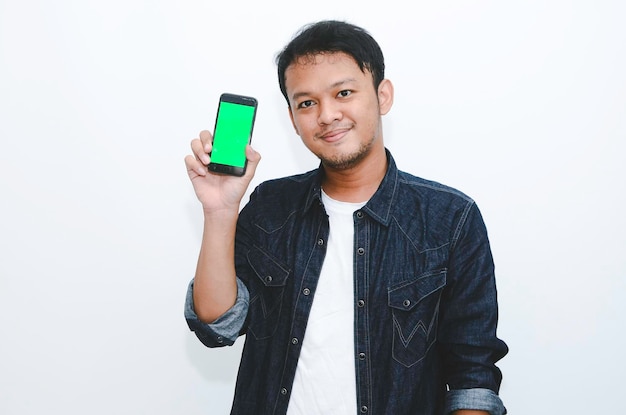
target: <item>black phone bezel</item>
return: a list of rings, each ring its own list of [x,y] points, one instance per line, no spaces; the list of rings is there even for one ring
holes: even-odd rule
[[[216,132],[219,118],[219,109],[222,102],[226,102],[231,103],[249,106],[254,108],[253,116],[249,135],[248,144],[251,142],[256,116],[258,106],[258,102],[256,98],[248,96],[230,93],[222,93],[219,100],[218,109],[215,120],[214,133]],[[247,159],[246,159],[243,167],[217,163],[210,162],[207,167],[210,171],[235,176],[242,176],[245,174],[247,166]],[[216,139],[214,135],[213,140]]]

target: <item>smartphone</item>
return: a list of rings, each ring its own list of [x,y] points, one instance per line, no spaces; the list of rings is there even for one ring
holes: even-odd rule
[[[211,160],[208,169],[214,172],[238,176],[245,175],[247,163],[245,152],[246,145],[250,143],[258,104],[256,98],[228,93],[224,93],[220,96],[213,137],[213,144],[210,156]]]

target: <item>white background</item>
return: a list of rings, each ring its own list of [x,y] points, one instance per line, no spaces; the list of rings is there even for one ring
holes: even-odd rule
[[[254,95],[260,103],[253,143],[263,157],[254,182],[307,170],[317,165],[292,130],[276,81],[274,56],[301,25],[322,18],[346,19],[367,28],[381,44],[396,92],[395,108],[384,118],[386,143],[403,170],[459,188],[478,201],[489,230],[496,262],[501,315],[499,333],[512,350],[499,364],[504,373],[501,395],[511,414],[613,414],[622,409],[625,338],[626,203],[626,3],[618,0],[572,1],[407,1],[319,0],[314,2],[93,0],[59,1],[0,0],[0,414],[226,414],[229,410],[241,346],[208,350],[188,331],[183,316],[184,293],[194,271],[201,233],[201,213],[182,163],[191,139],[202,129],[212,129],[219,94],[224,91]]]

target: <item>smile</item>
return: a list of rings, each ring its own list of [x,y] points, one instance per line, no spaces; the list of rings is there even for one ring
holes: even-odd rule
[[[350,130],[349,128],[342,128],[326,132],[320,135],[319,138],[327,142],[333,143],[338,141],[345,137]]]

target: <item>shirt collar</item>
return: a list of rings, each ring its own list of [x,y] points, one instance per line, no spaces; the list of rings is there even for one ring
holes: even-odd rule
[[[384,225],[388,225],[391,217],[391,211],[398,186],[399,176],[399,172],[392,156],[388,149],[385,149],[388,163],[387,171],[378,189],[362,209],[368,213],[372,218]],[[321,185],[324,174],[324,170],[320,162],[319,168],[314,173],[312,182],[311,182],[303,213],[307,213],[314,204],[321,204]]]

